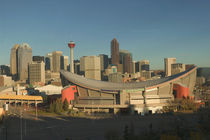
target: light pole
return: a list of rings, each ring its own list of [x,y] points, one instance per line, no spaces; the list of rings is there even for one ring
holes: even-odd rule
[[[70,72],[74,73],[74,64],[73,60],[74,62],[73,55],[73,48],[75,47],[75,43],[72,41],[71,40],[68,44],[68,46],[70,49],[70,57],[71,61],[70,59],[71,63],[70,68]]]

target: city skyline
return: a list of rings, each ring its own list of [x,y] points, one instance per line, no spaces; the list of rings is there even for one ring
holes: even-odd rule
[[[158,2],[152,1],[134,1],[131,3],[124,1],[106,1],[100,2],[92,0],[90,2],[72,1],[27,1],[23,0],[17,1],[2,1],[0,7],[0,35],[0,46],[1,50],[0,59],[0,64],[9,64],[10,59],[10,49],[16,44],[28,43],[33,48],[33,55],[40,55],[45,56],[47,53],[55,51],[62,51],[65,55],[69,56],[68,41],[74,40],[77,46],[74,58],[78,59],[83,56],[106,54],[110,56],[110,42],[114,37],[118,40],[120,49],[125,49],[130,51],[133,55],[133,60],[137,61],[145,59],[150,60],[151,69],[164,69],[164,58],[171,57],[177,58],[177,62],[188,64],[194,64],[203,67],[209,67],[210,65],[208,52],[210,52],[210,10],[208,7],[209,1],[203,0],[198,2],[194,0],[190,1],[177,0],[176,2],[159,0]]]

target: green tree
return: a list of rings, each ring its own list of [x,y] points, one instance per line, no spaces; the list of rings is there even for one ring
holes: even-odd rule
[[[63,109],[64,111],[68,111],[69,108],[69,104],[66,98],[65,99],[63,105]]]
[[[60,107],[58,100],[56,100],[55,105],[54,112],[56,113],[60,113],[61,112]]]
[[[53,113],[55,110],[55,105],[53,101],[50,105],[49,110],[49,112]]]

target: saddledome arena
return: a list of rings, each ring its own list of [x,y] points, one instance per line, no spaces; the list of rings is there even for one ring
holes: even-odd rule
[[[196,71],[197,67],[195,66],[187,70],[178,74],[160,79],[154,80],[150,80],[141,82],[123,83],[117,83],[88,79],[83,76],[78,75],[67,71],[62,71],[60,72],[62,84],[64,88],[62,91],[62,97],[63,101],[66,97],[73,107],[82,110],[90,112],[112,112],[114,113],[126,111],[130,111],[133,113],[143,114],[148,112],[153,113],[157,112],[167,106],[169,101],[174,100],[174,98],[179,98],[188,97],[193,98],[193,90],[195,85],[196,79]]]

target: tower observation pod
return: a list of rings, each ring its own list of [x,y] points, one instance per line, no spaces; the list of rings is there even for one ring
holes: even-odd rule
[[[74,73],[74,66],[73,53],[73,48],[75,47],[75,43],[72,41],[71,40],[68,44],[68,46],[70,49],[70,62],[71,60],[70,71],[72,73]]]

